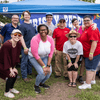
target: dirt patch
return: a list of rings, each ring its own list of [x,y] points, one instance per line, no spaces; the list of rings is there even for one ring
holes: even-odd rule
[[[70,87],[67,86],[68,82],[63,82],[65,83],[59,82],[55,83],[50,87],[51,88],[45,91],[45,95],[40,94],[36,94],[38,95],[34,98],[30,97],[21,99],[18,100],[78,100],[78,98],[75,98],[74,95],[80,91],[76,88]]]

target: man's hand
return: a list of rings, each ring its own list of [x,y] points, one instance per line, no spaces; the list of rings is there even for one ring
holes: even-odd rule
[[[24,49],[24,54],[26,54],[27,56],[29,49],[27,48]]]

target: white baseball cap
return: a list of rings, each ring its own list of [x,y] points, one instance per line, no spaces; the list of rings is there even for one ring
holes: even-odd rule
[[[22,34],[20,30],[19,29],[15,29],[11,32],[13,33],[11,34],[18,33]]]

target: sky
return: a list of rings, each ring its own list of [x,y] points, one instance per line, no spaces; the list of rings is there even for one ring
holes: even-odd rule
[[[6,0],[10,2],[9,3],[13,2],[17,2],[17,0]],[[100,0],[96,0],[95,4],[96,3],[99,3],[100,5]],[[2,0],[0,0],[0,1],[4,1]]]
[[[96,3],[99,3],[100,5],[100,0],[96,0],[95,4]]]

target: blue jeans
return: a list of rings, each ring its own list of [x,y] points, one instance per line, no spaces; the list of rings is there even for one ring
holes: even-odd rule
[[[32,66],[28,58],[28,57],[29,56],[24,54],[24,50],[22,48],[21,52],[22,56],[21,61],[21,72],[23,80],[25,78],[27,78],[27,73],[30,74],[32,73]]]
[[[96,71],[96,69],[100,60],[100,54],[95,56],[94,55],[93,60],[89,60],[89,58],[85,58],[85,62],[86,70],[89,71]]]
[[[30,61],[32,65],[33,65],[36,70],[38,74],[36,78],[36,82],[35,83],[36,86],[39,86],[40,83],[44,84],[45,82],[50,76],[52,72],[52,65],[50,68],[50,75],[49,73],[45,76],[43,69],[40,65],[35,58],[28,55]],[[47,67],[48,57],[41,57],[42,60]]]

